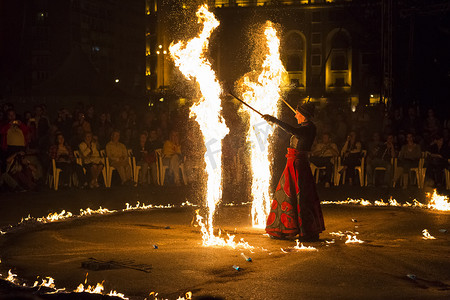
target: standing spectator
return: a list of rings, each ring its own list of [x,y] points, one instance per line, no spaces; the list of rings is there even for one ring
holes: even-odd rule
[[[346,171],[349,185],[352,185],[355,178],[355,167],[361,164],[361,155],[362,147],[361,143],[357,138],[355,131],[351,131],[347,138],[347,139],[341,151],[341,154],[343,158],[343,163],[344,168],[342,171]]]
[[[394,139],[393,135],[389,135],[385,143],[382,142],[378,133],[375,133],[371,143],[369,143],[368,151],[367,164],[367,177],[368,185],[370,186],[375,184],[375,177],[374,179],[375,168],[382,167],[386,169],[384,179],[383,185],[390,185],[393,176],[392,172],[393,170],[391,160],[396,157],[396,152],[394,144]]]
[[[49,154],[50,158],[55,160],[56,167],[62,170],[61,173],[61,181],[65,187],[70,183],[70,179],[73,175],[77,176],[79,187],[83,187],[87,186],[87,184],[83,170],[83,168],[75,162],[75,159],[71,148],[65,141],[64,137],[62,133],[56,133],[56,139],[55,144],[51,146],[49,150]]]
[[[430,135],[431,136],[433,136],[437,134],[440,128],[440,122],[436,117],[433,109],[429,109],[427,113],[427,119],[425,120],[424,127],[424,131]]]
[[[326,167],[325,182],[325,187],[330,187],[330,183],[332,174],[333,164],[333,159],[339,156],[339,151],[335,143],[332,143],[330,137],[328,133],[323,133],[321,143],[317,143],[312,149],[310,161],[313,164],[318,167]]]
[[[95,109],[93,105],[89,105],[86,111],[85,118],[88,123],[92,125],[91,126],[94,124],[95,120]]]
[[[416,111],[414,107],[409,107],[408,110],[408,114],[406,118],[404,119],[403,124],[403,130],[406,132],[414,132],[419,133],[421,128],[421,124],[418,118],[417,117]]]
[[[108,116],[106,112],[102,112],[99,116],[98,122],[95,127],[95,132],[97,135],[99,143],[101,148],[104,149],[112,133],[113,129],[112,123],[111,122],[108,118]]]
[[[50,128],[50,122],[44,111],[43,107],[41,105],[37,105],[35,108],[35,122],[36,126],[37,138],[39,145],[41,145],[41,140],[47,135]],[[45,151],[48,149],[39,149]]]
[[[69,137],[70,136],[73,122],[72,118],[68,110],[66,109],[61,109],[58,111],[58,115],[55,124],[58,128],[58,130],[62,132],[65,137]]]
[[[165,141],[163,148],[164,164],[169,166],[169,171],[173,176],[175,185],[180,185],[180,165],[182,160],[181,149],[178,132],[173,129],[170,133],[169,139]]]
[[[106,153],[110,161],[110,165],[118,171],[122,184],[132,184],[131,177],[131,168],[129,162],[127,149],[125,145],[119,141],[120,139],[120,133],[118,130],[114,130],[111,135],[111,140],[106,146]]]
[[[16,120],[16,112],[11,109],[7,111],[7,115],[8,121],[0,130],[2,138],[2,148],[6,153],[7,157],[17,152],[24,151],[27,144],[27,140],[28,130],[27,126],[19,120]]]
[[[124,109],[120,112],[120,113],[115,124],[117,129],[122,132],[125,132],[126,129],[129,128],[128,111]]]
[[[444,171],[448,166],[448,160],[450,157],[449,149],[448,145],[444,144],[444,140],[442,136],[435,136],[435,137],[429,148],[428,147],[429,154],[426,159],[425,165],[426,169],[427,177],[433,180],[435,185],[438,187],[444,185],[444,179],[443,175]]]
[[[98,178],[102,171],[104,166],[103,161],[101,157],[98,149],[98,145],[97,141],[93,140],[93,136],[91,132],[87,132],[85,135],[84,140],[79,144],[79,148],[83,164],[83,165],[88,171],[88,179],[90,182],[89,186],[92,188],[99,187]]]
[[[85,120],[85,116],[83,112],[79,112],[77,115],[77,119],[73,124],[74,133],[76,133],[77,128],[80,127],[83,129],[84,134],[90,132],[92,132],[91,124]]]
[[[419,145],[414,142],[413,135],[409,133],[406,138],[407,142],[401,149],[399,155],[398,166],[398,173],[394,179],[395,183],[399,178],[401,176],[403,176],[403,188],[407,189],[410,170],[412,168],[417,168],[419,161],[421,157],[421,149]]]

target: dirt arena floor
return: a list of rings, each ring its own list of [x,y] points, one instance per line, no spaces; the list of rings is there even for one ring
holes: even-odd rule
[[[153,291],[159,293],[158,298],[175,299],[189,291],[196,297],[213,296],[217,299],[450,299],[450,287],[450,213],[414,208],[388,207],[366,207],[351,205],[323,205],[326,228],[319,242],[304,243],[304,247],[314,247],[314,250],[297,250],[295,241],[273,240],[268,238],[262,229],[255,229],[250,226],[250,205],[220,206],[216,218],[216,227],[248,243],[253,249],[222,247],[203,247],[200,229],[192,225],[196,207],[174,207],[176,208],[140,210],[71,219],[61,222],[20,226],[0,237],[0,274],[7,274],[9,268],[25,282],[31,284],[39,277],[51,276],[58,287],[71,291],[84,281],[88,272],[88,285],[104,281],[105,291],[114,290],[123,293],[131,299],[145,299]],[[59,203],[52,200],[53,194],[34,205],[34,216],[46,215],[43,211],[67,206],[75,211],[78,206],[87,205],[96,208],[98,197],[105,197],[100,191],[98,195],[87,195],[77,202]],[[2,211],[2,226],[25,213],[24,202],[15,209],[9,213]],[[4,285],[0,292],[5,297],[14,295],[15,289]],[[125,190],[117,190],[114,194],[126,196],[135,203],[136,197]],[[110,198],[103,200],[104,207],[115,208],[120,206]],[[364,243],[345,243],[348,234]],[[424,228],[436,239],[422,239]],[[186,200],[176,193],[162,195],[177,198],[178,202]],[[241,254],[251,257],[252,262],[247,262]],[[240,266],[238,271],[232,266]]]

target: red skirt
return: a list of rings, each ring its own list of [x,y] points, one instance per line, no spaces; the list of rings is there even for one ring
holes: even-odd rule
[[[266,232],[271,235],[277,237],[293,237],[297,235],[304,236],[316,235],[325,230],[324,221],[319,198],[317,194],[315,183],[309,164],[308,153],[291,148],[288,148],[287,159],[287,163],[279,182],[274,195],[271,206],[271,210],[268,217],[266,227]]]

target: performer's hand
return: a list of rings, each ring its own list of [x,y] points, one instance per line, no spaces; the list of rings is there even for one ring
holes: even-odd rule
[[[268,122],[273,123],[275,118],[273,116],[266,114],[261,117]]]

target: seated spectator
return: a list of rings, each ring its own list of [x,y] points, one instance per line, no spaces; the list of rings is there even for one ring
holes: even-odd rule
[[[3,125],[0,131],[2,138],[2,149],[6,152],[6,156],[8,157],[17,152],[24,151],[27,144],[28,136],[28,127],[23,123],[19,120],[16,119],[16,112],[11,109],[7,111],[7,123]]]
[[[100,155],[98,148],[98,144],[96,140],[93,140],[93,136],[91,132],[86,132],[84,139],[79,145],[80,154],[82,159],[83,166],[87,169],[87,172],[89,183],[90,188],[99,187],[98,178],[102,171],[104,166],[103,164],[103,160]]]
[[[312,150],[310,161],[312,163],[318,167],[326,167],[325,180],[325,187],[330,187],[330,183],[332,174],[333,164],[333,158],[338,157],[339,155],[339,151],[335,143],[332,143],[330,137],[328,133],[323,133],[321,143],[315,144]]]
[[[156,149],[151,149],[147,139],[147,133],[141,133],[139,138],[139,142],[134,145],[133,149],[133,153],[135,157],[136,161],[136,165],[141,166],[141,170],[140,170],[142,174],[139,178],[139,184],[143,185],[148,182],[148,177],[149,171],[151,171],[152,177],[152,183],[156,185],[156,156],[154,150]]]
[[[355,178],[355,167],[361,164],[362,147],[361,142],[357,140],[356,133],[355,131],[351,131],[347,138],[341,151],[341,155],[343,159],[342,165],[344,166],[343,172],[345,169],[347,176],[349,185],[352,185]]]
[[[25,152],[21,151],[13,154],[8,157],[6,161],[7,165],[6,172],[7,176],[2,175],[3,180],[12,188],[16,188],[15,183],[19,186],[19,190],[35,190],[37,187],[36,179],[34,175],[36,171],[35,167],[27,158]]]
[[[163,148],[163,156],[164,164],[169,166],[169,173],[173,176],[175,185],[180,185],[180,165],[182,161],[181,148],[179,139],[178,132],[174,130],[172,130],[169,135],[169,139],[165,141]]]
[[[375,133],[371,142],[369,143],[367,161],[367,181],[369,186],[375,185],[375,177],[374,179],[375,168],[379,167],[386,168],[383,185],[387,186],[391,184],[393,168],[392,165],[391,160],[396,157],[396,152],[394,144],[394,138],[391,134],[387,137],[387,141],[383,143],[378,133]]]
[[[151,150],[162,149],[163,147],[163,143],[161,139],[160,139],[158,135],[158,131],[155,129],[151,129],[149,132],[148,139],[147,141]]]
[[[78,186],[83,187],[87,186],[87,184],[83,170],[82,166],[78,165],[75,161],[75,157],[71,148],[65,141],[64,137],[62,133],[58,133],[56,136],[56,143],[50,147],[49,152],[50,158],[55,160],[56,167],[62,170],[60,174],[61,178],[60,182],[63,183],[63,186],[68,186],[70,182],[70,178],[74,175],[76,175],[78,180]]]
[[[450,157],[449,149],[448,145],[444,144],[444,140],[442,136],[435,136],[434,140],[428,149],[429,153],[426,159],[425,164],[426,172],[426,176],[434,181],[434,184],[438,187],[444,186],[444,169],[448,167],[448,160]]]
[[[407,134],[406,138],[407,142],[401,149],[399,154],[397,174],[394,179],[395,183],[399,178],[401,176],[403,176],[403,188],[407,189],[410,170],[412,168],[417,168],[421,157],[421,149],[419,145],[415,143],[412,134]]]
[[[118,171],[122,184],[132,184],[131,177],[131,168],[129,162],[127,148],[123,143],[119,142],[120,138],[120,133],[118,130],[114,130],[111,135],[111,140],[106,146],[106,154],[109,159],[110,165]]]

